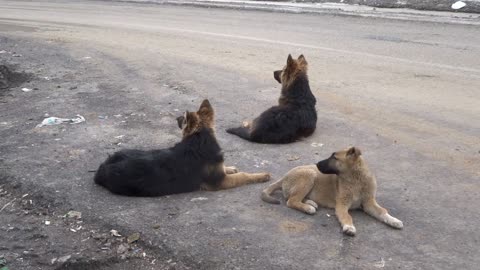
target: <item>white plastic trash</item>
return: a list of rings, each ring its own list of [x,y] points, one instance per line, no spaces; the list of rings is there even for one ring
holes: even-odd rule
[[[41,123],[37,125],[37,127],[41,127],[49,125],[57,125],[63,123],[77,124],[80,123],[85,122],[85,118],[84,117],[80,115],[75,115],[78,117],[70,119],[54,117],[49,117],[44,119]]]
[[[451,7],[453,9],[457,10],[462,8],[466,6],[466,3],[462,1],[458,1],[454,3],[453,3]]]

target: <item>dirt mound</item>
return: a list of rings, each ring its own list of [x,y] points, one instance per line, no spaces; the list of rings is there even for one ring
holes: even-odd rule
[[[22,72],[15,72],[5,65],[0,65],[0,89],[3,90],[18,86],[26,81],[31,77],[27,74]]]

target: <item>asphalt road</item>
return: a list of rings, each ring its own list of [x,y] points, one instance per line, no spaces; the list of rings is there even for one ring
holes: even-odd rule
[[[47,193],[83,212],[88,220],[128,232],[139,232],[148,248],[165,251],[169,256],[158,260],[175,260],[179,269],[364,269],[386,268],[391,269],[477,269],[480,259],[478,255],[480,218],[478,212],[480,197],[480,29],[476,26],[333,16],[320,16],[104,2],[85,2],[0,1],[0,34],[19,41],[14,46],[24,57],[42,64],[30,69],[37,79],[29,84],[58,85],[58,89],[44,87],[30,93],[14,92],[0,108],[2,166],[12,177],[23,182],[25,187]],[[267,184],[254,185],[221,192],[201,192],[157,198],[127,198],[112,195],[93,184],[91,173],[108,154],[122,147],[167,147],[181,137],[173,118],[185,110],[195,110],[202,98],[209,98],[217,113],[217,136],[226,153],[227,163],[245,171],[270,171],[275,179],[295,166],[314,163],[336,150],[352,145],[359,146],[378,180],[378,201],[405,224],[404,230],[394,230],[359,212],[352,213],[358,234],[354,239],[342,235],[332,210],[323,209],[312,217],[282,206],[266,204],[259,199],[260,190]],[[318,120],[316,133],[311,137],[293,144],[280,146],[252,144],[226,134],[224,130],[256,115],[277,101],[280,88],[273,78],[273,70],[282,68],[289,53],[304,54],[308,61],[311,87],[317,98]],[[62,117],[82,114],[88,120],[83,124],[35,128],[45,113]],[[54,82],[42,80],[46,73]],[[190,201],[197,197],[207,197],[202,201]]]

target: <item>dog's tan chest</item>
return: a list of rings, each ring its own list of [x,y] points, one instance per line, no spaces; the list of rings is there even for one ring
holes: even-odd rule
[[[336,186],[336,175],[325,175],[318,172],[318,174],[315,180],[315,184],[311,192],[307,196],[308,199],[312,200],[322,207],[335,208],[336,200],[337,187]]]
[[[353,196],[351,204],[350,209],[356,209],[360,208],[360,207],[362,204],[362,199],[360,195],[358,194],[357,194]]]

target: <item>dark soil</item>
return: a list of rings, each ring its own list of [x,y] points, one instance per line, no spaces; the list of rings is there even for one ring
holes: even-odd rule
[[[31,75],[21,72],[16,72],[12,70],[13,69],[5,65],[0,65],[0,94],[1,94],[6,90],[10,89],[10,88],[19,86],[23,83],[27,81],[31,78]]]
[[[71,194],[46,184],[36,188],[26,183],[30,181],[38,180],[39,174],[35,174],[33,169],[27,165],[23,157],[11,158],[6,154],[14,152],[18,154],[27,146],[12,145],[18,143],[33,146],[27,141],[33,127],[45,117],[44,113],[36,111],[42,100],[50,100],[50,96],[60,96],[59,100],[66,96],[88,94],[85,90],[89,87],[88,81],[80,70],[87,70],[80,63],[67,60],[58,48],[16,38],[0,37],[1,49],[7,52],[0,54],[0,134],[1,140],[0,149],[0,269],[39,269],[173,269],[174,265],[167,260],[160,260],[163,256],[158,251],[149,247],[148,242],[141,233],[138,240],[129,243],[126,238],[136,232],[128,232],[97,219],[93,213],[82,212],[82,217],[68,217],[67,212],[77,210],[75,206],[70,204],[68,198]],[[18,164],[26,174],[22,176],[11,176],[11,164]],[[57,100],[56,104],[68,112],[73,106]],[[60,151],[56,157],[66,162],[69,151]],[[97,70],[89,69],[87,75],[100,77]],[[64,126],[54,126],[50,129],[61,133]],[[32,52],[37,53],[49,61],[38,60]],[[59,172],[69,167],[65,164],[58,164]],[[27,87],[33,91],[24,92],[20,87]],[[111,233],[112,228],[118,230],[118,236]],[[38,163],[36,169],[41,170],[45,167]],[[13,49],[20,50],[22,54],[13,53]],[[37,137],[34,142],[44,146]],[[16,128],[12,123],[21,123]],[[46,161],[51,155],[44,155]],[[54,108],[53,102],[48,108]],[[72,65],[63,64],[67,62]]]
[[[155,265],[155,254],[145,249],[139,240],[128,244],[127,237],[120,234],[116,236],[109,230],[92,224],[90,220],[75,216],[71,217],[67,214],[73,208],[61,202],[34,192],[26,193],[25,189],[17,182],[10,179],[3,174],[0,180],[0,215],[2,223],[0,225],[0,256],[10,269],[146,269],[151,265]],[[159,269],[169,269],[164,267],[158,265]]]

